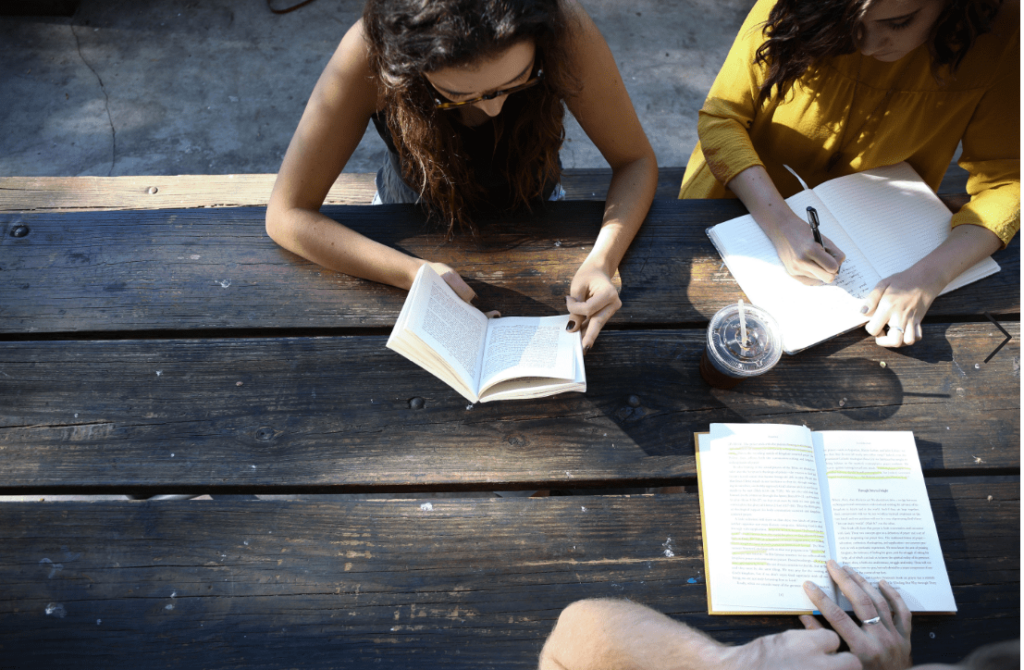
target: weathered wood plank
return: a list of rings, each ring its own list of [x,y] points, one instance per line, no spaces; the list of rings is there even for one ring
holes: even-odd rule
[[[234,174],[224,175],[134,176],[118,177],[0,177],[0,212],[61,210],[67,211],[132,209],[136,210],[177,208],[266,206],[276,177],[274,174]],[[570,200],[605,200],[612,171],[605,169],[568,169],[563,172],[562,183]],[[325,205],[361,205],[371,202],[375,190],[373,173],[341,173],[325,199]],[[656,198],[676,199],[685,169],[680,167],[660,167]],[[938,192],[945,195],[965,194],[967,172],[953,163],[947,172]]]
[[[775,370],[730,392],[708,389],[697,371],[704,333],[694,330],[605,332],[587,359],[589,392],[535,400],[472,405],[439,380],[384,347],[384,336],[260,339],[0,342],[0,492],[13,494],[77,492],[151,493],[184,492],[368,491],[649,486],[690,480],[695,476],[692,435],[714,422],[804,423],[817,430],[914,430],[927,473],[1020,472],[1019,322],[1005,324],[1015,339],[985,363],[1004,338],[993,325],[985,324],[928,325],[925,341],[905,350],[883,350],[862,334],[848,334],[795,357],[786,357]],[[424,409],[411,409],[414,396],[425,399]]]
[[[697,495],[692,492],[669,496],[617,497],[613,496],[499,500],[369,501],[348,503],[192,502],[175,503],[9,504],[0,506],[0,573],[6,591],[0,603],[0,650],[7,665],[40,668],[70,658],[83,667],[128,668],[343,667],[535,668],[539,650],[561,609],[575,600],[590,597],[626,597],[668,613],[727,642],[742,643],[763,634],[799,627],[796,617],[707,617]],[[983,483],[967,485],[933,484],[928,489],[959,611],[957,615],[915,617],[913,648],[916,662],[956,660],[983,643],[1015,637],[1019,632],[1019,483]]]
[[[29,211],[143,210],[212,207],[266,206],[276,178],[276,174],[233,174],[228,175],[129,176],[121,177],[0,177],[0,212]],[[570,200],[605,200],[611,175],[610,169],[571,169],[564,171],[561,182]],[[341,173],[325,199],[324,205],[368,205],[376,191],[373,173]],[[677,196],[685,168],[660,168],[657,197],[673,199]]]
[[[0,214],[0,263],[5,289],[0,305],[0,333],[233,328],[391,327],[406,296],[403,291],[329,271],[282,250],[265,233],[262,209]],[[573,275],[592,247],[603,212],[601,202],[553,203],[537,214],[488,224],[479,238],[463,237],[446,245],[438,234],[428,232],[414,206],[346,207],[326,208],[326,212],[367,235],[417,256],[446,262],[457,268],[478,292],[478,305],[512,315],[541,315],[562,312]],[[742,296],[704,232],[705,227],[743,213],[738,201],[657,201],[620,268],[623,306],[611,323],[668,324],[704,322],[724,304]],[[931,317],[977,317],[983,312],[1018,314],[1020,301],[1019,238],[997,256],[1003,272],[937,299],[930,312]],[[11,236],[17,225],[29,228],[23,237]]]

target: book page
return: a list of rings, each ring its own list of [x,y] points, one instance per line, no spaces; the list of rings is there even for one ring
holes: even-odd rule
[[[912,432],[854,431],[814,432],[815,449],[824,465],[828,497],[826,514],[833,531],[836,561],[854,568],[873,584],[883,578],[896,588],[912,611],[952,612],[956,609]],[[844,597],[839,603],[846,609],[852,609]]]
[[[447,283],[428,265],[423,265],[419,271],[406,303],[410,308],[408,314],[400,317],[396,325],[396,331],[400,325],[411,332],[435,353],[436,357],[424,356],[419,360],[410,357],[407,351],[408,347],[394,348],[433,373],[444,378],[440,372],[424,365],[423,357],[445,364],[476,394],[482,361],[488,319],[481,311],[462,300]]]
[[[863,252],[868,256],[881,278],[906,270],[939,246],[949,236],[952,213],[907,162],[874,169],[828,181],[816,187],[815,191]],[[949,290],[998,271],[998,265],[989,257],[961,275],[974,277],[965,281],[951,283]]]
[[[536,377],[557,378],[567,382],[575,377],[573,350],[573,340],[579,341],[580,333],[567,333],[566,327],[571,317],[567,314],[550,317],[502,317],[489,320],[480,379],[480,387],[482,391],[497,383],[517,377]]]
[[[713,611],[783,610],[809,611],[816,609],[802,589],[803,581],[812,580],[830,595],[835,593],[824,564],[829,558],[813,448],[809,431],[805,427],[761,424],[712,424],[707,449],[700,445],[700,481],[710,570],[708,578]]]
[[[847,257],[835,282],[829,285],[805,286],[787,273],[771,242],[751,216],[747,215],[714,226],[709,233],[730,271],[753,304],[767,310],[778,321],[783,332],[783,348],[788,353],[794,353],[835,335],[866,323],[868,319],[859,312],[862,300],[881,278],[856,245],[844,232],[834,217],[812,191],[802,191],[786,201],[798,216],[805,218],[807,205],[818,209],[821,232],[846,253]]]
[[[490,385],[480,395],[480,403],[506,399],[521,399],[545,397],[567,392],[587,392],[585,369],[582,350],[581,335],[577,332],[573,341],[573,378],[569,380],[549,377],[519,377]]]

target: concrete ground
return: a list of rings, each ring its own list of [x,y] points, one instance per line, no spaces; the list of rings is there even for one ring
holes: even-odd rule
[[[0,176],[154,175],[256,173],[275,173],[314,84],[342,35],[360,15],[362,0],[321,0],[287,15],[272,15],[263,0],[155,0],[143,3],[126,0],[82,0],[74,17],[0,17]],[[642,123],[663,166],[684,166],[696,141],[696,115],[738,28],[754,0],[583,0],[586,7],[610,44]],[[567,168],[606,167],[599,153],[575,122],[570,122],[562,161]],[[370,173],[378,168],[385,148],[371,127],[345,171]],[[274,0],[276,6],[286,6],[295,0]]]

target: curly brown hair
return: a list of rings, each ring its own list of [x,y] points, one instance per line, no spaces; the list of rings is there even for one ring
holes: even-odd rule
[[[859,24],[873,0],[778,0],[763,27],[764,42],[756,52],[755,63],[766,67],[767,75],[759,93],[758,103],[762,104],[772,96],[773,89],[780,96],[812,66],[836,56],[852,53],[856,50]],[[977,37],[991,30],[991,23],[999,10],[1003,0],[945,0],[944,7],[933,28],[927,44],[932,57],[932,66],[935,77],[941,81],[941,68],[948,67],[949,74],[954,74]]]
[[[485,204],[483,187],[475,182],[450,112],[435,109],[435,92],[422,74],[490,58],[522,41],[532,40],[545,75],[539,84],[520,93],[523,111],[511,119],[495,117],[495,139],[507,134],[511,147],[507,165],[495,167],[508,179],[516,206],[527,207],[542,194],[545,184],[558,180],[560,173],[558,154],[564,139],[564,100],[578,89],[578,83],[567,67],[566,16],[558,0],[368,0],[362,16],[368,40],[371,67],[382,86],[387,122],[401,161],[404,180],[417,192],[430,217],[440,221],[451,236],[457,228],[473,231],[471,212]]]

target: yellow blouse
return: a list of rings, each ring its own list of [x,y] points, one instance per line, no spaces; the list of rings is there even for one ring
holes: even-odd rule
[[[700,140],[687,165],[679,198],[716,198],[735,197],[724,185],[744,169],[761,164],[785,198],[801,190],[798,181],[782,167],[791,165],[812,187],[833,178],[906,160],[936,191],[960,141],[964,144],[959,164],[970,173],[966,188],[972,200],[953,216],[952,225],[975,224],[988,228],[1007,245],[1020,227],[1020,140],[1019,3],[1007,0],[994,23],[992,32],[978,38],[952,79],[944,68],[947,83],[941,85],[932,74],[930,54],[923,45],[895,63],[884,63],[858,53],[837,57],[812,69],[798,79],[783,100],[773,96],[759,108],[755,103],[766,72],[754,63],[755,51],[763,42],[762,26],[776,0],[759,0],[744,23],[699,115],[698,132]],[[825,165],[838,149],[843,156],[830,172]]]

